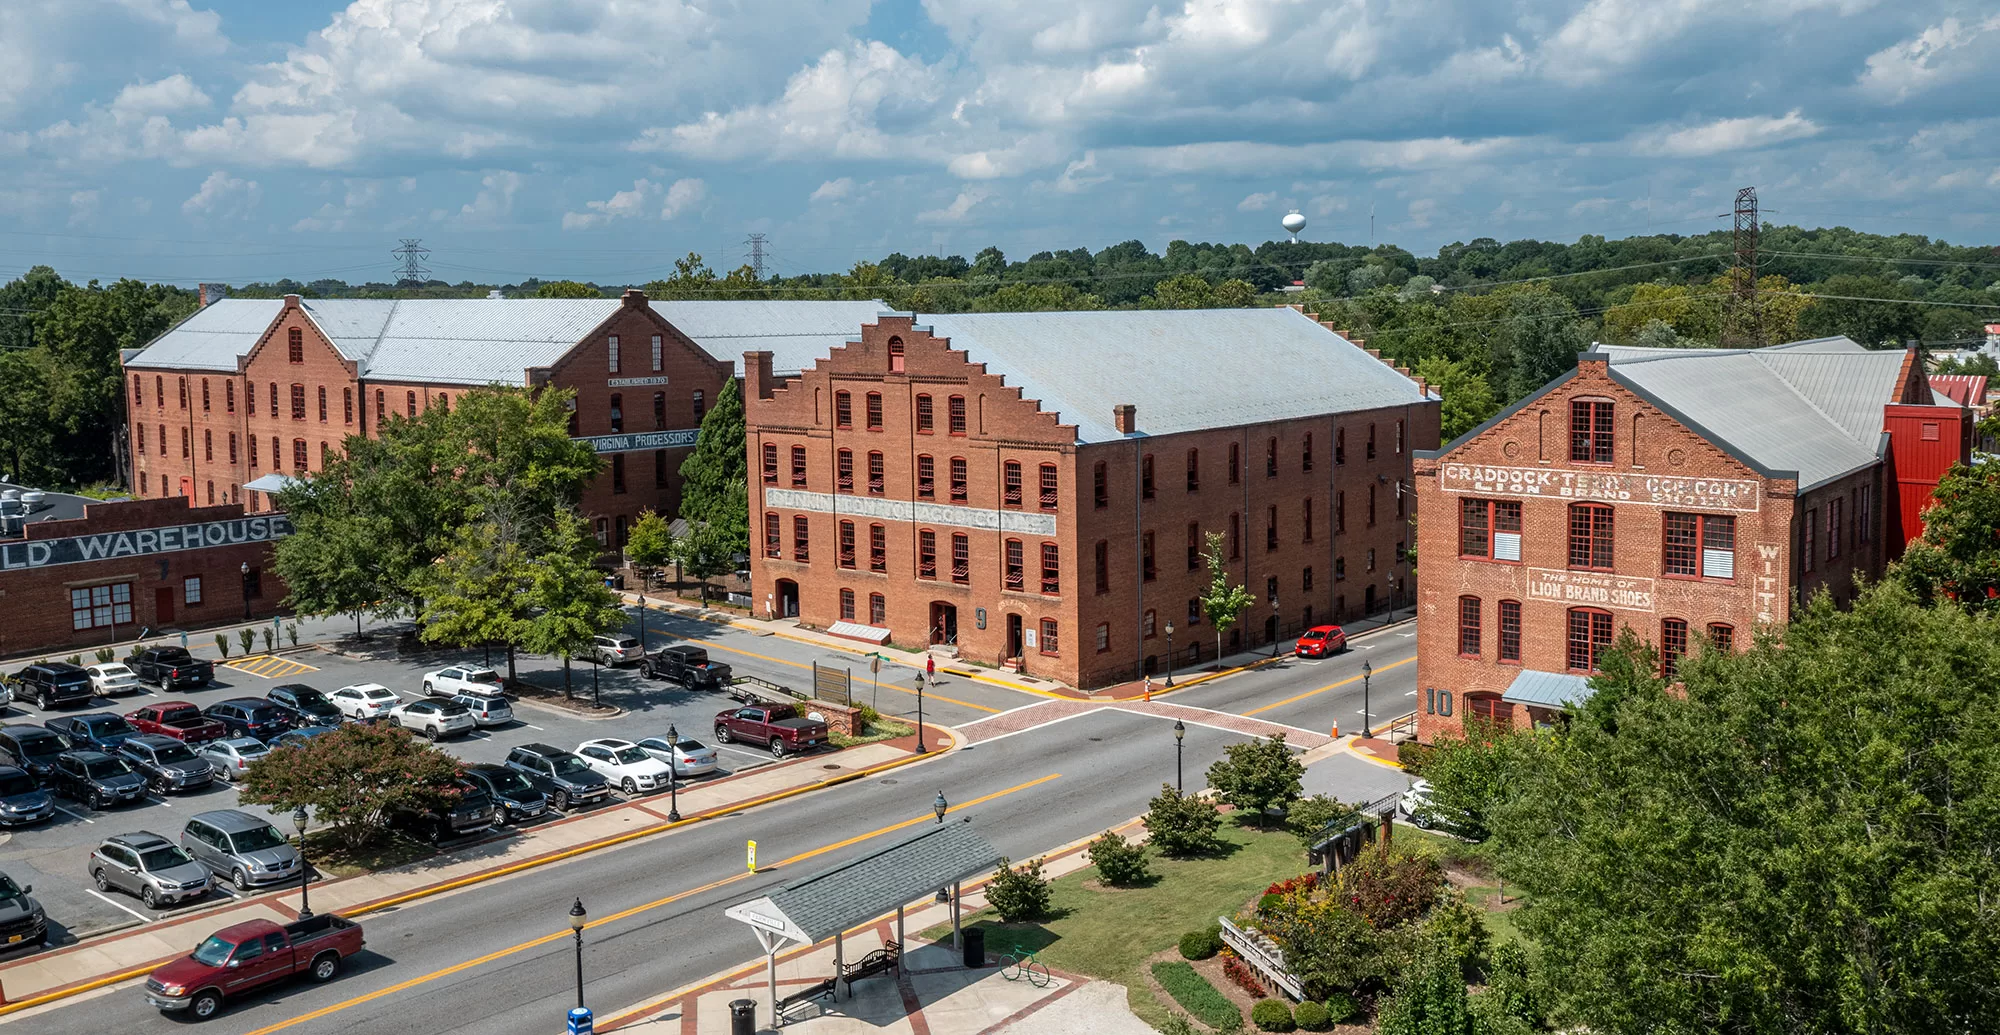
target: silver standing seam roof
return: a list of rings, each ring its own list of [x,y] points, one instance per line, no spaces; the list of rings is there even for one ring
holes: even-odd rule
[[[812,368],[817,359],[855,338],[863,324],[872,323],[885,307],[881,301],[759,300],[657,300],[650,303],[654,311],[716,358],[728,361],[740,368],[742,354],[753,350],[773,353],[773,374],[790,375]]]
[[[1001,854],[965,820],[955,820],[926,827],[922,832],[839,865],[784,884],[764,897],[728,908],[727,916],[805,944],[814,944],[942,888],[996,868]]]
[[[1587,676],[1568,673],[1554,673],[1531,670],[1523,670],[1517,674],[1502,697],[1504,702],[1565,710],[1581,705],[1589,700],[1593,693]]]

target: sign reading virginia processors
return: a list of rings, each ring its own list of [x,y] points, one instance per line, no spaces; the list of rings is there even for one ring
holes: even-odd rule
[[[267,515],[222,521],[196,523],[65,538],[0,544],[0,570],[36,568],[129,557],[137,557],[238,544],[271,541],[291,534],[294,526],[284,515]]]
[[[574,440],[588,443],[600,454],[690,447],[695,446],[699,432],[699,428],[620,434],[592,437],[581,437]]]

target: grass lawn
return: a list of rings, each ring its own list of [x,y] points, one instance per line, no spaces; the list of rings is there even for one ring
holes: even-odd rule
[[[969,924],[987,928],[986,941],[989,953],[998,954],[1017,944],[1036,949],[1051,967],[1124,983],[1135,1014],[1155,1027],[1166,1020],[1166,1010],[1148,990],[1145,962],[1154,953],[1177,946],[1181,934],[1210,925],[1219,916],[1232,914],[1272,882],[1309,870],[1299,840],[1281,827],[1263,833],[1225,817],[1219,833],[1229,847],[1223,855],[1189,860],[1165,859],[1149,852],[1149,861],[1158,879],[1149,886],[1122,889],[1098,888],[1096,867],[1088,867],[1054,881],[1053,900],[1057,918],[1042,924],[1003,924],[987,909],[968,917]],[[925,932],[927,939],[949,937],[948,925]]]
[[[314,869],[329,878],[347,877],[383,869],[429,857],[437,853],[436,847],[399,834],[387,834],[359,848],[351,848],[335,839],[316,833],[309,835],[307,855]]]
[[[860,736],[849,736],[836,732],[830,732],[828,738],[836,747],[845,748],[874,743],[910,735],[914,732],[914,725],[892,720],[884,719],[868,725],[864,734]]]

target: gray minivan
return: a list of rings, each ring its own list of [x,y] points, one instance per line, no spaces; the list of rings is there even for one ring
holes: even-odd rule
[[[187,822],[180,836],[180,845],[218,876],[226,876],[238,890],[299,879],[301,861],[297,851],[283,835],[265,819],[237,810],[217,810],[196,815]]]

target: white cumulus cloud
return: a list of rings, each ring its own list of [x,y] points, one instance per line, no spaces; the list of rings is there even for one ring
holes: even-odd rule
[[[257,181],[234,177],[222,170],[214,170],[203,182],[197,192],[182,203],[180,211],[191,217],[239,218],[247,215],[261,201],[261,191]]]
[[[1633,141],[1633,150],[1642,155],[1668,157],[1698,157],[1734,151],[1751,150],[1817,135],[1822,128],[1795,109],[1783,116],[1756,116],[1721,119],[1699,125],[1678,129],[1657,129],[1640,134]]]
[[[854,180],[850,177],[842,177],[825,181],[809,195],[808,201],[814,202],[839,200],[848,197],[854,189]]]
[[[1975,24],[1963,23],[1956,18],[1947,18],[1914,37],[1877,52],[1869,57],[1859,82],[1864,91],[1894,103],[1933,88],[1957,80],[1993,63],[1993,48],[2000,43],[2000,14]]]
[[[982,188],[972,187],[960,191],[954,200],[948,205],[939,209],[927,210],[919,213],[916,218],[918,223],[942,225],[959,224],[967,221],[972,210],[989,196],[989,192]]]
[[[153,82],[129,85],[121,89],[110,105],[113,113],[138,115],[171,114],[208,107],[211,99],[185,74],[177,73]]]
[[[1257,192],[1244,197],[1236,206],[1237,211],[1244,212],[1262,211],[1277,199],[1277,192]]]

